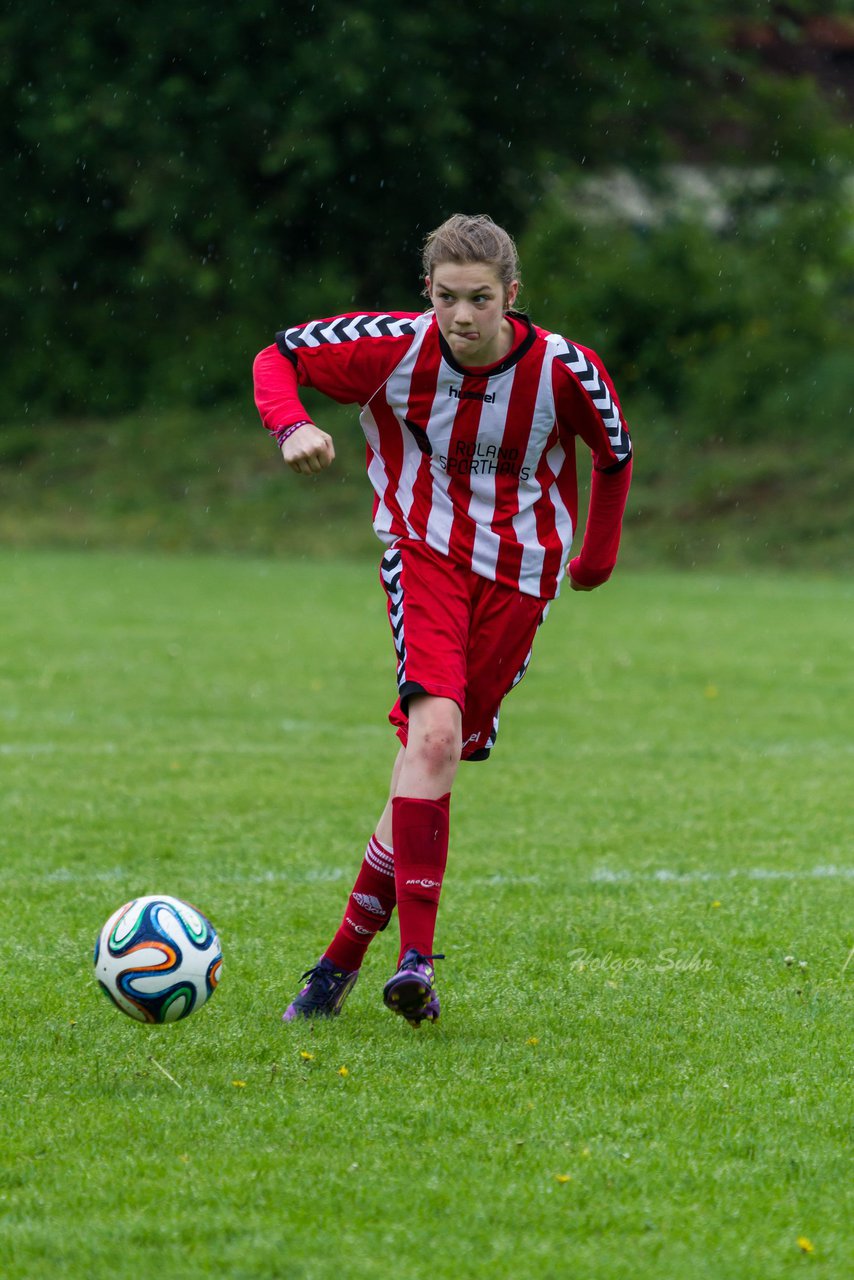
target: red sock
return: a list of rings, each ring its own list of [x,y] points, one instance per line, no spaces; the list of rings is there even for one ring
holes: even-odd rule
[[[424,955],[432,955],[436,919],[448,852],[450,792],[436,800],[395,797],[392,802],[395,878],[400,929],[401,958],[406,950],[414,948]]]
[[[360,871],[349,899],[342,923],[324,955],[339,968],[351,971],[361,966],[366,950],[375,934],[385,928],[388,923],[395,905],[395,887],[393,853],[373,835],[368,843]]]

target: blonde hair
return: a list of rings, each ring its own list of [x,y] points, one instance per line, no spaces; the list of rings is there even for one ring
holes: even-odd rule
[[[444,261],[465,264],[484,263],[494,268],[506,295],[510,284],[520,279],[520,267],[517,249],[512,237],[487,215],[474,215],[454,214],[428,235],[424,243],[422,259],[424,274],[432,280],[436,266]]]

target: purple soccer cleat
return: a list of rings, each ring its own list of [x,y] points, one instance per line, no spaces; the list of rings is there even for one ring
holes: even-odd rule
[[[359,970],[349,971],[338,969],[328,958],[322,957],[314,967],[301,976],[309,980],[283,1014],[283,1021],[288,1022],[299,1018],[330,1017],[338,1015],[346,998],[358,979]]]
[[[407,949],[396,972],[384,986],[383,999],[386,1007],[402,1016],[414,1027],[419,1027],[423,1021],[436,1022],[440,1015],[440,1003],[438,993],[435,988],[435,974],[431,961],[446,958],[442,955],[425,956],[414,949]]]

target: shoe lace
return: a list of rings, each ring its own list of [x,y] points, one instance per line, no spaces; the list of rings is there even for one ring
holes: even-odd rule
[[[326,968],[319,963],[301,975],[301,979],[319,987],[319,994],[326,995],[338,985],[340,981],[338,971]]]

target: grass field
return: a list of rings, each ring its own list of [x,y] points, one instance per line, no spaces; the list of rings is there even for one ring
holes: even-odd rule
[[[601,593],[561,598],[539,638],[530,674],[508,701],[491,763],[463,767],[454,798],[452,848],[438,934],[443,1022],[416,1033],[381,1007],[380,990],[394,963],[394,938],[380,938],[342,1017],[331,1024],[283,1027],[281,1012],[334,926],[380,805],[396,744],[384,724],[393,670],[380,590],[370,564],[9,551],[0,553],[0,933],[2,1058],[0,1272],[4,1279],[220,1276],[230,1280],[559,1280],[848,1278],[852,1273],[851,1084],[854,863],[851,850],[854,587],[838,579],[622,573]],[[217,923],[225,950],[223,984],[209,1006],[182,1025],[152,1029],[128,1022],[98,993],[90,969],[95,934],[114,906],[147,891],[192,899]]]

